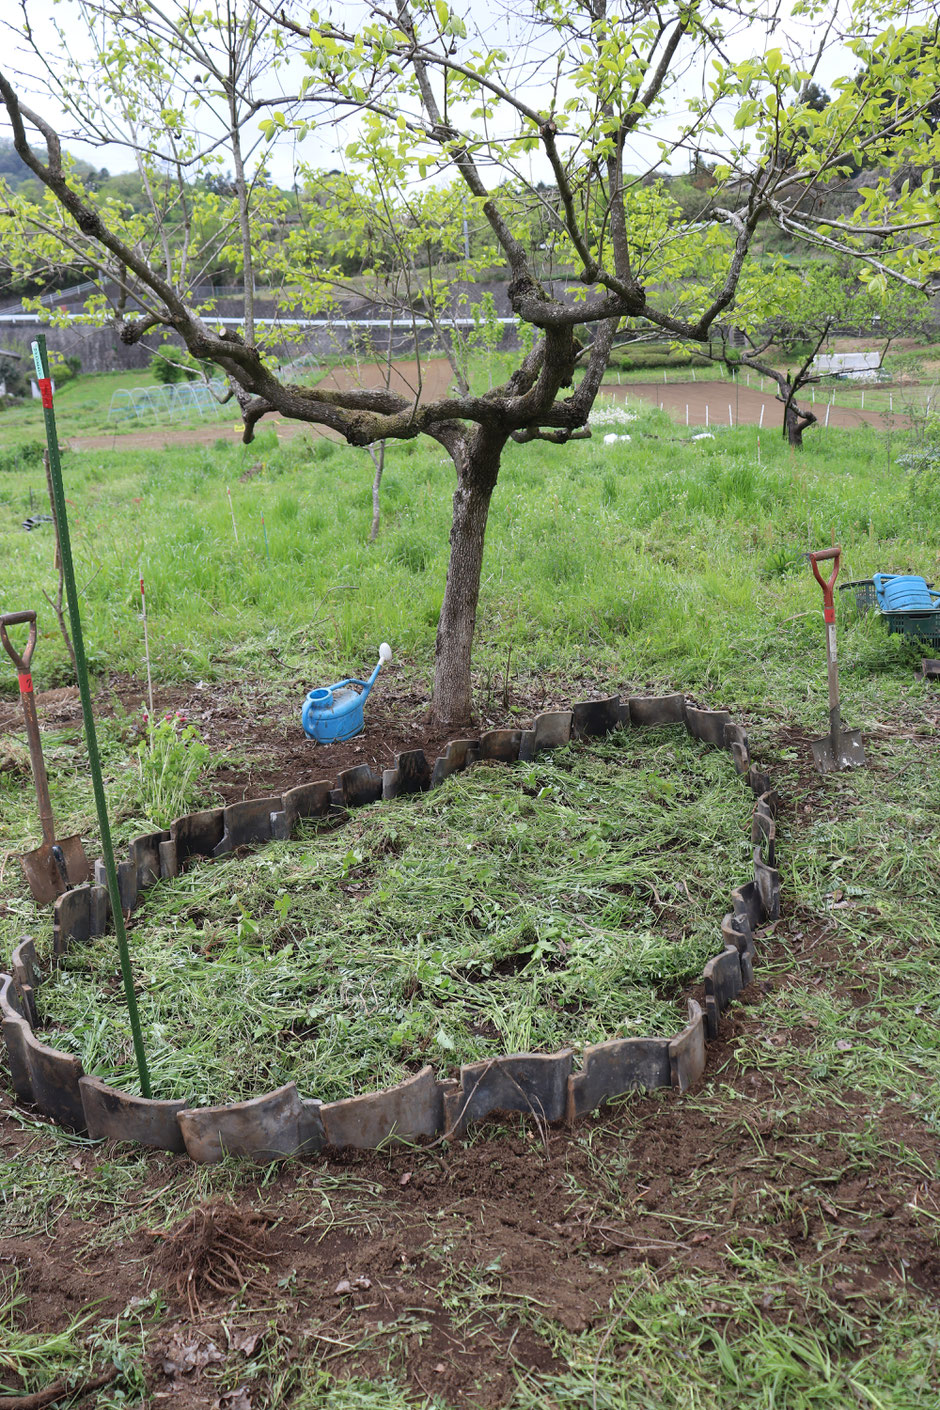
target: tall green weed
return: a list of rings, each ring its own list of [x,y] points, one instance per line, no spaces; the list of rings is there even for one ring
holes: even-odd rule
[[[203,775],[210,758],[210,751],[195,725],[186,722],[180,711],[155,720],[144,715],[146,734],[135,750],[143,811],[161,829],[200,803],[204,795]]]

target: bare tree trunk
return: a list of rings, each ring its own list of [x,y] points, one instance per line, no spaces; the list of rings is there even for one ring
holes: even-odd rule
[[[51,515],[53,522],[55,542],[54,564],[58,575],[57,595],[54,600],[43,588],[43,595],[56,614],[58,624],[66,646],[73,670],[77,671],[75,653],[66,622],[63,607],[64,575],[62,564],[58,524],[52,483],[49,453],[45,450],[43,457]]]
[[[753,357],[742,359],[742,365],[748,366],[775,382],[778,388],[777,399],[782,403],[783,415],[781,430],[782,437],[795,449],[803,449],[802,433],[817,421],[816,414],[808,410],[801,410],[796,401],[798,391],[812,379],[803,379],[809,359],[802,367],[795,382],[786,374],[782,373]]]
[[[380,522],[380,489],[384,468],[386,441],[382,439],[374,450],[370,447],[375,469],[372,491],[373,514],[369,538],[370,543],[375,542],[378,534]]]
[[[800,425],[799,416],[796,406],[792,401],[788,401],[784,408],[784,417],[783,434],[790,446],[797,449],[802,449],[802,429]]]
[[[783,434],[792,448],[803,450],[802,438],[803,432],[818,420],[814,413],[807,411],[801,411],[792,397],[785,401]]]
[[[233,78],[227,88],[229,104],[231,128],[230,132],[242,249],[244,309],[244,336],[246,344],[253,345],[255,333],[255,295],[251,224],[248,189],[243,160]]]
[[[436,638],[435,669],[432,715],[436,722],[445,726],[463,726],[469,722],[471,713],[471,655],[482,568],[485,531],[491,497],[497,480],[504,436],[487,435],[481,427],[470,440],[465,463],[458,471],[458,485],[454,495],[448,573]]]

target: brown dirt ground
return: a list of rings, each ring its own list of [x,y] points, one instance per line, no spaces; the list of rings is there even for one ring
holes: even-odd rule
[[[633,383],[623,386],[604,384],[602,394],[626,400],[633,396],[651,401],[669,413],[673,420],[684,424],[687,405],[690,426],[705,426],[707,406],[709,425],[717,428],[729,426],[729,421],[734,424],[759,425],[763,407],[763,425],[770,432],[779,433],[782,422],[782,404],[769,392],[762,393],[758,388],[743,386],[735,387],[726,382],[707,382]],[[879,429],[898,428],[907,419],[900,416],[888,418],[878,413],[834,406],[830,411],[829,426],[843,428],[873,427]],[[821,427],[825,421],[826,407],[822,402],[815,410]],[[801,400],[801,405],[808,405],[807,393]]]
[[[210,782],[225,803],[272,794],[314,779],[335,779],[340,770],[367,763],[376,773],[393,766],[395,753],[422,747],[432,763],[450,739],[472,737],[496,726],[528,723],[537,711],[566,706],[572,687],[559,682],[519,680],[512,685],[508,702],[503,705],[501,683],[496,694],[488,696],[482,683],[477,691],[478,711],[466,730],[442,730],[429,721],[429,699],[407,663],[392,663],[384,668],[365,708],[365,730],[350,741],[321,745],[306,738],[299,723],[306,691],[319,682],[299,680],[278,685],[248,680],[235,684],[160,686],[155,691],[155,713],[183,711],[215,753],[234,757],[238,762],[215,773]],[[147,697],[146,682],[116,674],[97,687],[95,711],[110,715],[117,706],[135,716]],[[81,708],[76,686],[36,693],[41,728],[81,727]],[[0,695],[0,736],[24,729],[18,699]],[[584,681],[578,699],[598,696],[593,684]]]
[[[191,1215],[200,1203],[194,1169],[185,1157],[150,1154],[144,1174],[79,1218],[52,1215],[52,1230],[5,1241],[0,1269],[19,1272],[23,1326],[52,1331],[64,1328],[95,1299],[104,1317],[161,1288],[170,1312],[148,1338],[147,1384],[154,1401],[187,1410],[225,1409],[219,1382],[276,1338],[276,1362],[313,1360],[337,1376],[383,1377],[390,1361],[415,1395],[491,1410],[507,1404],[519,1375],[559,1368],[551,1342],[516,1308],[540,1311],[573,1331],[610,1322],[610,1294],[631,1269],[721,1278],[742,1242],[772,1249],[782,1266],[818,1269],[833,1297],[855,1310],[885,1306],[908,1284],[935,1300],[940,1294],[940,1251],[918,1209],[940,1209],[939,1142],[898,1103],[875,1110],[863,1094],[842,1088],[809,1107],[796,1080],[754,1072],[738,1053],[756,1035],[806,1054],[814,1042],[812,1021],[778,1033],[768,997],[776,986],[808,990],[821,974],[837,987],[844,965],[838,936],[818,916],[786,910],[760,943],[777,957],[774,980],[763,973],[727,1014],[700,1087],[682,1099],[670,1092],[631,1096],[578,1125],[543,1135],[520,1118],[492,1124],[468,1143],[378,1153],[334,1153],[277,1168],[262,1184],[250,1166],[240,1167],[221,1227],[231,1263],[215,1268],[221,1293],[203,1275],[213,1268],[211,1242],[199,1244],[198,1301],[188,1297],[184,1251],[151,1211],[171,1190]],[[256,796],[309,776],[330,777],[348,763],[388,764],[395,748],[423,746],[433,753],[443,738],[427,728],[421,691],[404,681],[387,682],[369,710],[369,732],[345,745],[321,748],[303,741],[296,718],[299,699],[246,684],[239,697],[216,689],[160,691],[159,707],[190,710],[214,745],[242,749],[246,768],[221,784],[227,799]],[[0,1095],[0,1160],[23,1160],[46,1139]],[[480,714],[478,728],[579,695],[582,682],[561,689],[532,684],[527,697]],[[83,1178],[123,1158],[119,1147],[78,1145],[59,1153]],[[59,689],[39,697],[43,721],[60,724],[79,719],[75,692]],[[784,1278],[764,1303],[770,1317],[803,1322],[810,1317]],[[806,827],[820,798],[818,777],[808,769],[786,826]],[[115,678],[99,697],[134,707],[141,698],[140,682]],[[263,1379],[250,1384],[251,1410],[291,1403],[266,1398]],[[112,1245],[107,1230],[132,1212],[136,1231]],[[852,1137],[870,1128],[878,1139],[855,1156]],[[808,744],[791,731],[776,742],[782,747]]]
[[[194,1176],[184,1157],[152,1155],[149,1173],[130,1195],[145,1225],[114,1249],[97,1243],[116,1211],[106,1203],[86,1221],[60,1218],[54,1234],[7,1240],[3,1258],[19,1270],[30,1326],[61,1329],[95,1298],[105,1316],[162,1286],[171,1311],[149,1345],[149,1391],[183,1410],[207,1410],[217,1403],[219,1363],[174,1370],[181,1346],[223,1348],[222,1362],[238,1362],[237,1341],[253,1333],[290,1338],[295,1354],[318,1358],[337,1375],[383,1376],[393,1339],[395,1361],[414,1394],[437,1392],[455,1406],[500,1407],[510,1398],[517,1374],[559,1368],[551,1344],[512,1309],[527,1303],[574,1332],[608,1321],[610,1295],[630,1269],[722,1277],[734,1247],[774,1245],[781,1262],[832,1270],[831,1293],[848,1306],[887,1304],[907,1281],[932,1299],[940,1295],[940,1255],[915,1208],[937,1209],[940,1183],[892,1158],[900,1146],[935,1170],[938,1144],[899,1106],[875,1112],[853,1091],[834,1091],[832,1103],[808,1111],[784,1080],[773,1084],[737,1064],[736,1044],[760,1027],[764,985],[756,983],[724,1022],[700,1091],[681,1100],[670,1093],[629,1099],[586,1120],[575,1133],[554,1129],[546,1142],[517,1120],[487,1130],[472,1144],[376,1155],[339,1153],[279,1169],[259,1192],[257,1176],[246,1168],[233,1195],[231,1229],[250,1240],[251,1216],[258,1211],[277,1221],[243,1263],[241,1293],[216,1295],[205,1283],[194,1310],[163,1255],[169,1232],[146,1224],[146,1208],[168,1185],[184,1189]],[[0,1147],[8,1160],[26,1154],[37,1138],[10,1118],[6,1097],[0,1107]],[[851,1135],[873,1119],[884,1156],[873,1163],[851,1155]],[[488,1286],[467,1321],[454,1306],[453,1295],[469,1278]],[[767,1309],[773,1317],[805,1320],[806,1312],[782,1289]],[[107,1146],[81,1149],[72,1159],[88,1170],[114,1156]],[[771,1038],[807,1048],[813,1036],[807,1026]],[[838,965],[832,945],[822,958]],[[805,949],[820,940],[805,932]]]

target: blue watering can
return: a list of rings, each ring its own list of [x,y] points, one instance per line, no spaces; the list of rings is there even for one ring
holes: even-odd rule
[[[392,654],[388,643],[382,643],[379,650],[379,660],[367,681],[349,678],[328,687],[317,688],[308,692],[302,709],[301,720],[305,734],[320,743],[348,740],[361,732],[364,726],[364,704],[376,680],[383,663],[391,660]]]
[[[940,602],[940,593],[931,590],[922,576],[910,575],[874,574],[873,578],[877,599],[881,610],[885,612],[923,612],[936,610]]]

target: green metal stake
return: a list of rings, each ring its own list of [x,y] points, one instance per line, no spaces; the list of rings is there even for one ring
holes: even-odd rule
[[[68,524],[45,337],[41,335],[31,345],[42,401],[54,499],[59,534],[63,574],[67,596],[88,754],[109,893],[142,1095],[149,1099],[151,1091],[137,1005],[101,771],[73,565]]]

